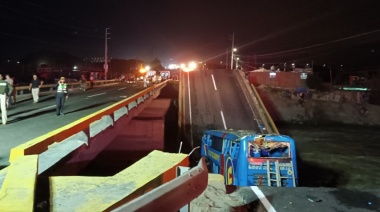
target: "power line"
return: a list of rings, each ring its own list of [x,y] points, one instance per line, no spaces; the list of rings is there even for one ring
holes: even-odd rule
[[[321,43],[313,45],[300,48],[299,48],[288,50],[277,52],[265,54],[257,55],[257,57],[261,57],[277,55],[280,54],[293,52],[303,50],[317,47],[322,46],[339,42],[355,38],[371,34],[375,33],[380,32],[380,29],[376,29],[378,30],[375,30],[368,32],[356,35],[343,38],[323,43]]]

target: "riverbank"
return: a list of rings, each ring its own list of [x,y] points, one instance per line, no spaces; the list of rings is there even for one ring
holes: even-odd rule
[[[302,100],[297,96],[292,94],[288,90],[263,86],[258,86],[257,90],[273,120],[276,123],[291,123],[304,124],[302,123],[317,125],[331,125],[342,124],[368,126],[380,126],[380,106],[363,103],[359,103],[337,100],[336,96],[330,100],[321,100],[326,98],[315,98],[316,95],[310,96],[306,95]],[[325,97],[332,96],[328,92]]]
[[[380,148],[380,143],[376,141],[380,140],[380,107],[375,105],[365,105],[365,111],[361,107],[362,105],[354,103],[346,103],[331,101],[324,101],[306,98],[301,102],[296,98],[290,98],[284,94],[283,90],[260,86],[257,89],[263,101],[277,126],[280,133],[291,136],[296,142],[298,167],[299,173],[299,186],[304,187],[324,187],[354,189],[359,189],[380,188],[380,158],[378,151]]]

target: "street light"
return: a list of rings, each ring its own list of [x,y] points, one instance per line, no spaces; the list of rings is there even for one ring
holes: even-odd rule
[[[195,62],[191,62],[186,66],[185,64],[181,64],[180,66],[183,71],[188,72],[192,71],[196,69],[197,65]]]

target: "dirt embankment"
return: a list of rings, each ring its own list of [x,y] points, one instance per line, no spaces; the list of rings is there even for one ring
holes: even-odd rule
[[[284,122],[291,123],[329,124],[347,124],[371,126],[380,126],[380,106],[375,105],[354,103],[356,101],[344,101],[345,97],[341,95],[340,96],[332,93],[305,95],[304,99],[300,99],[299,95],[295,95],[288,90],[262,86],[258,86],[257,90],[274,121],[278,123]]]

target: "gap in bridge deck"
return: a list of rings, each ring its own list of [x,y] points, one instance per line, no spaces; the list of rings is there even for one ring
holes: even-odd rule
[[[126,128],[126,130],[120,134],[92,161],[83,169],[82,169],[78,175],[83,176],[112,176],[128,167],[154,150],[162,150],[166,152],[178,152],[180,144],[178,137],[178,96],[166,94],[164,89],[169,86],[169,93],[176,91],[168,85],[163,89],[164,96],[159,96],[155,104],[149,107],[137,116],[133,118]],[[181,151],[188,153],[186,145],[184,143],[182,149],[187,151]]]

